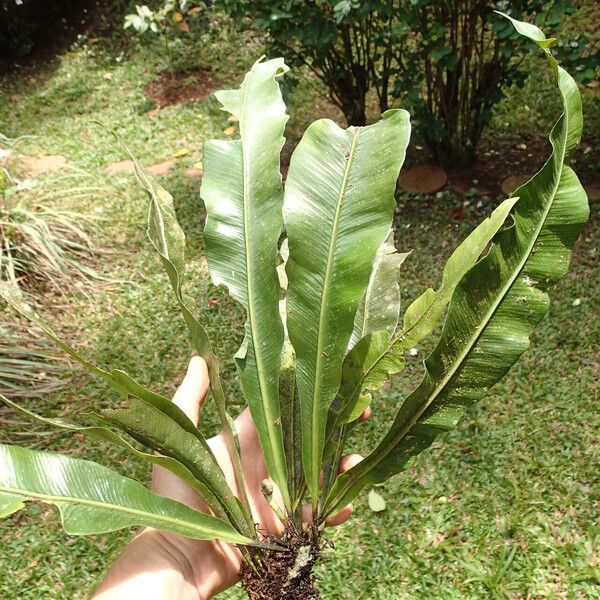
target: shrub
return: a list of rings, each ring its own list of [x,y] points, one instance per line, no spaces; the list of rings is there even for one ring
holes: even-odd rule
[[[141,34],[148,32],[157,33],[175,29],[185,33],[189,32],[189,21],[193,20],[205,15],[207,11],[207,3],[201,1],[187,0],[165,0],[159,8],[153,9],[146,5],[135,5],[136,12],[125,16],[124,29],[131,28]]]
[[[156,9],[144,4],[135,6],[136,12],[125,16],[124,29],[133,29],[138,35],[153,34],[162,37],[168,61],[169,70],[173,73],[175,60],[171,40],[179,35],[185,35],[190,33],[192,27],[205,31],[210,29],[208,3],[197,0],[164,0]]]
[[[504,90],[512,84],[521,85],[529,73],[523,68],[523,51],[528,42],[518,35],[507,21],[491,10],[495,3],[477,0],[455,1],[421,0],[402,12],[402,28],[397,56],[397,77],[394,83],[393,97],[401,99],[413,112],[421,134],[438,162],[451,165],[458,163],[469,164],[475,159],[477,145],[486,126],[490,121],[493,107],[504,97]],[[510,3],[510,12],[518,18],[526,16],[535,17],[538,24],[553,27],[557,26],[561,17],[574,11],[573,3],[560,0],[551,3],[535,0],[523,0]],[[595,76],[589,62],[596,63],[600,54],[586,56],[587,41],[566,43],[572,54],[568,55],[561,46],[557,55],[573,68],[577,80],[583,82],[590,81]],[[410,36],[417,32],[417,43],[410,44]]]
[[[39,332],[27,327],[21,322],[0,324],[0,396],[9,399],[41,398],[50,393],[58,390],[64,386],[67,367],[63,358],[57,355],[56,351],[47,340],[39,337]],[[14,419],[9,406],[0,403],[0,425],[5,426],[4,435],[0,435],[0,444],[7,443],[16,438],[22,443],[34,446],[47,443],[60,436],[62,432],[55,430],[41,429],[18,419]],[[6,318],[6,314],[0,313],[0,319]],[[27,428],[22,430],[24,424]]]
[[[367,121],[370,91],[375,93],[381,114],[393,105],[402,105],[414,114],[416,134],[424,139],[437,160],[442,163],[469,163],[474,159],[476,146],[496,104],[509,84],[522,82],[526,74],[522,66],[523,41],[505,21],[491,10],[507,3],[482,0],[345,0],[333,2],[318,2],[263,0],[221,0],[215,3],[237,19],[252,18],[257,28],[269,31],[272,53],[283,55],[291,65],[306,65],[324,84],[333,103],[341,109],[349,125],[364,125]],[[554,26],[562,15],[574,11],[571,1],[518,0],[510,3],[510,12],[515,18],[536,17],[538,24]],[[583,40],[575,45],[568,45],[570,65],[577,66],[577,73],[593,79],[598,57],[586,50],[587,42]]]
[[[146,490],[143,486],[95,463],[11,446],[0,446],[0,514],[8,515],[33,498],[59,505],[67,532],[97,533],[134,525],[149,525],[200,539],[220,539],[245,549],[244,583],[251,598],[279,598],[284,587],[289,598],[317,597],[310,572],[319,555],[324,520],[366,488],[382,482],[405,469],[410,460],[456,424],[467,408],[484,396],[529,346],[530,334],[549,309],[547,290],[567,272],[571,250],[589,214],[585,192],[567,162],[582,133],[581,102],[575,81],[553,59],[548,38],[534,25],[513,21],[518,31],[541,46],[557,79],[564,110],[550,134],[552,153],[541,170],[492,212],[450,255],[438,289],[427,289],[406,310],[400,327],[398,274],[402,260],[393,243],[394,191],[410,134],[408,112],[391,109],[374,125],[344,130],[326,118],[311,125],[293,154],[284,191],[280,171],[280,155],[287,116],[277,80],[287,71],[282,58],[254,64],[240,88],[216,93],[223,108],[239,119],[240,140],[208,141],[204,147],[204,175],[201,191],[207,211],[204,235],[209,269],[214,283],[225,287],[246,309],[245,339],[235,358],[245,399],[251,411],[272,482],[280,489],[282,501],[276,508],[287,528],[281,539],[261,537],[252,524],[235,440],[226,410],[217,356],[190,300],[183,291],[184,235],[176,220],[172,197],[137,168],[150,199],[148,235],[167,273],[194,348],[207,361],[212,389],[242,493],[235,500],[201,433],[177,406],[161,395],[148,390],[119,369],[109,371],[90,363],[64,342],[22,301],[16,288],[4,285],[0,293],[10,305],[44,329],[69,355],[109,383],[125,400],[123,407],[96,415],[102,426],[87,427],[46,419],[42,421],[107,439],[134,454],[170,469],[197,490],[216,516],[202,513]],[[422,382],[403,401],[391,426],[365,460],[340,476],[337,468],[348,434],[383,382],[402,371],[405,352],[431,333],[447,310],[444,327],[436,348],[426,360]],[[311,522],[303,528],[300,507],[305,500],[313,506]],[[273,596],[259,595],[256,590],[273,572]],[[283,551],[292,569],[269,570]],[[118,429],[148,447],[147,453],[134,448]],[[269,480],[262,485],[269,502],[277,504]]]

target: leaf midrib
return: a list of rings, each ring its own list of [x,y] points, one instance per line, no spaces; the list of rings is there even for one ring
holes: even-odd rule
[[[0,492],[4,492],[23,497],[36,499],[57,505],[62,504],[70,504],[88,506],[102,510],[112,510],[129,515],[148,517],[156,520],[162,523],[179,525],[181,530],[181,520],[166,516],[137,509],[125,507],[119,504],[107,503],[81,498],[70,496],[57,496],[44,494],[2,486],[0,486]],[[203,533],[203,535],[207,532],[214,533],[218,537],[226,536],[227,539],[234,540],[236,539],[240,542],[247,539],[243,536],[232,536],[227,533],[223,534],[209,526],[201,526],[185,521],[184,526]]]
[[[326,329],[327,321],[327,312],[326,308],[330,290],[330,284],[335,256],[340,219],[349,177],[357,147],[360,128],[354,128],[352,142],[338,195],[332,233],[330,240],[326,269],[323,281],[323,293],[321,297],[317,335],[317,349],[314,384],[312,399],[311,440],[312,468],[311,479],[318,482],[320,471],[320,461],[315,460],[319,457],[320,437],[314,434],[319,430],[319,401],[321,397],[321,384],[322,380],[324,335],[320,334]],[[318,499],[313,498],[313,505]]]
[[[349,397],[351,401],[361,389],[364,382],[375,368],[399,346],[398,350],[406,350],[405,341],[407,337],[432,310],[440,304],[443,293],[448,286],[448,282],[442,275],[442,281],[440,287],[434,291],[435,297],[422,314],[411,326],[401,331],[396,335],[391,337],[391,341],[384,351],[378,356],[372,364],[365,372],[357,384],[353,387],[352,392]]]
[[[568,111],[565,103],[565,108],[561,116],[564,120],[564,131],[561,148],[560,161],[560,168],[557,175],[555,185],[531,242],[518,265],[514,275],[504,287],[497,300],[489,311],[464,351],[460,355],[459,360],[454,362],[454,367],[447,376],[443,378],[439,385],[435,387],[435,392],[429,396],[428,400],[414,418],[409,421],[397,438],[403,439],[428,408],[435,400],[447,385],[479,339],[512,286],[520,275],[531,254],[555,200],[564,168],[564,161],[566,154],[566,143],[568,128]],[[367,473],[371,471],[387,457],[391,451],[391,443],[388,446],[381,456],[372,462],[372,466]],[[363,475],[352,475],[348,472],[348,482],[344,487],[346,491]],[[330,503],[330,506],[335,506],[347,491],[339,492],[335,502]],[[553,152],[544,166],[551,161],[554,154],[554,147]]]
[[[405,330],[401,331],[398,335],[392,338],[392,340],[383,352],[375,360],[369,368],[365,372],[357,384],[353,387],[352,392],[349,397],[349,401],[353,399],[357,393],[360,393],[360,390],[364,382],[375,368],[395,349],[396,345],[399,345],[401,349],[405,349],[404,340],[411,330],[415,328],[420,321],[428,314],[437,301],[437,297],[427,308],[419,320],[418,320]],[[441,287],[435,292],[437,296],[442,290],[444,286],[443,282]]]
[[[249,183],[250,179],[247,150],[244,141],[246,108],[250,83],[250,77],[244,89],[240,117],[240,140],[242,151],[243,177],[243,204],[244,239],[246,272],[247,304],[247,314],[253,345],[258,377],[258,382],[260,397],[263,408],[264,420],[268,433],[269,438],[273,445],[270,453],[277,469],[277,483],[283,484],[283,474],[287,471],[281,460],[282,441],[275,427],[275,416],[271,414],[269,402],[263,401],[268,387],[265,380],[263,359],[259,341],[257,340],[254,325],[255,319],[253,297],[253,273],[251,269],[250,255],[251,247],[251,236],[247,235],[250,228],[250,221],[248,212],[249,206]],[[285,490],[280,491],[286,498]],[[253,69],[249,74],[254,77]]]
[[[367,287],[364,298],[364,311],[362,317],[362,321],[360,329],[360,334],[355,344],[359,342],[361,338],[365,336],[365,333],[367,329],[367,325],[369,317],[370,294],[371,294],[375,280],[375,274],[380,262],[383,258],[377,257],[375,261],[374,268]]]
[[[160,237],[162,245],[162,252],[159,251],[164,257],[167,260],[172,264],[169,254],[169,250],[167,241],[165,228],[163,216],[159,206],[153,194],[151,194],[151,201],[154,207],[154,211],[158,218],[159,225],[158,229],[160,233]]]
[[[363,374],[358,383],[354,386],[347,402],[347,405],[358,396],[362,390],[363,384],[383,359],[387,357],[389,352],[393,349],[395,342],[393,341],[386,349],[367,369]],[[402,355],[402,359],[404,363],[404,358]],[[339,413],[342,414],[342,411]]]

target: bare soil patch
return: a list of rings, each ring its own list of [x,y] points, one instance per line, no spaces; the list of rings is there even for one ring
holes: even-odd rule
[[[164,161],[147,167],[147,171],[151,174],[155,176],[164,176],[169,174],[175,163],[175,160],[166,160]]]
[[[135,170],[133,161],[127,159],[119,161],[110,164],[106,166],[106,171],[111,174],[122,173],[134,173]]]
[[[158,108],[199,101],[206,98],[221,85],[218,79],[208,69],[196,69],[198,70],[176,73],[164,73],[145,87],[144,92],[147,97],[155,102]]]
[[[550,144],[546,139],[519,141],[512,139],[497,138],[492,140],[484,140],[480,147],[477,160],[472,166],[464,168],[456,167],[447,169],[449,187],[459,194],[473,193],[479,196],[506,196],[534,175],[548,158],[551,152]],[[575,170],[591,200],[595,201],[600,193],[600,174],[596,165],[600,163],[600,150],[589,139],[580,144],[569,163]],[[431,158],[427,150],[418,153],[409,147],[409,163],[412,167],[405,166],[401,172],[401,179],[412,171],[421,175],[415,179],[418,187],[427,187],[430,183],[428,173],[420,174],[419,169],[424,167],[423,162],[430,162]],[[420,193],[434,193],[428,191]]]
[[[67,164],[67,158],[61,155],[44,155],[36,157],[21,155],[20,160],[29,176],[35,177],[35,176],[59,170]]]
[[[193,179],[195,178],[199,178],[203,175],[203,170],[200,168],[193,166],[188,168],[185,172],[186,176]]]

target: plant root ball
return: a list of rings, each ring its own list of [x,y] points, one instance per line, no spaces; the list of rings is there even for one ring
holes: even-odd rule
[[[317,600],[322,597],[315,585],[315,578],[312,571],[320,556],[319,542],[306,532],[298,532],[290,522],[283,536],[278,542],[283,544],[287,549],[281,552],[273,551],[261,552],[262,567],[256,572],[244,562],[239,575],[244,589],[251,600]]]

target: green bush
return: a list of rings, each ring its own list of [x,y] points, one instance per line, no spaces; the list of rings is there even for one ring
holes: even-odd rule
[[[126,14],[124,22],[124,28],[133,30],[140,36],[152,34],[162,37],[170,71],[173,72],[176,58],[172,48],[174,38],[192,33],[204,33],[211,29],[210,14],[207,3],[197,0],[164,0],[154,8],[144,4],[135,6],[135,13]]]
[[[215,4],[240,21],[250,18],[259,29],[267,30],[270,37],[271,53],[284,56],[291,66],[305,65],[325,84],[332,102],[340,108],[350,125],[365,125],[370,109],[369,93],[375,93],[380,113],[399,103],[414,115],[416,134],[424,139],[436,159],[442,163],[469,163],[474,159],[476,146],[491,115],[491,109],[502,97],[505,86],[523,81],[526,74],[522,67],[523,46],[529,43],[517,35],[508,23],[493,12],[494,8],[509,11],[515,18],[532,20],[539,25],[555,27],[560,17],[574,10],[570,0],[517,0],[511,3],[480,0],[364,0],[321,1],[286,0],[218,0]],[[593,78],[597,56],[588,52],[586,37],[575,44],[568,43],[560,56],[575,72],[579,82]]]

